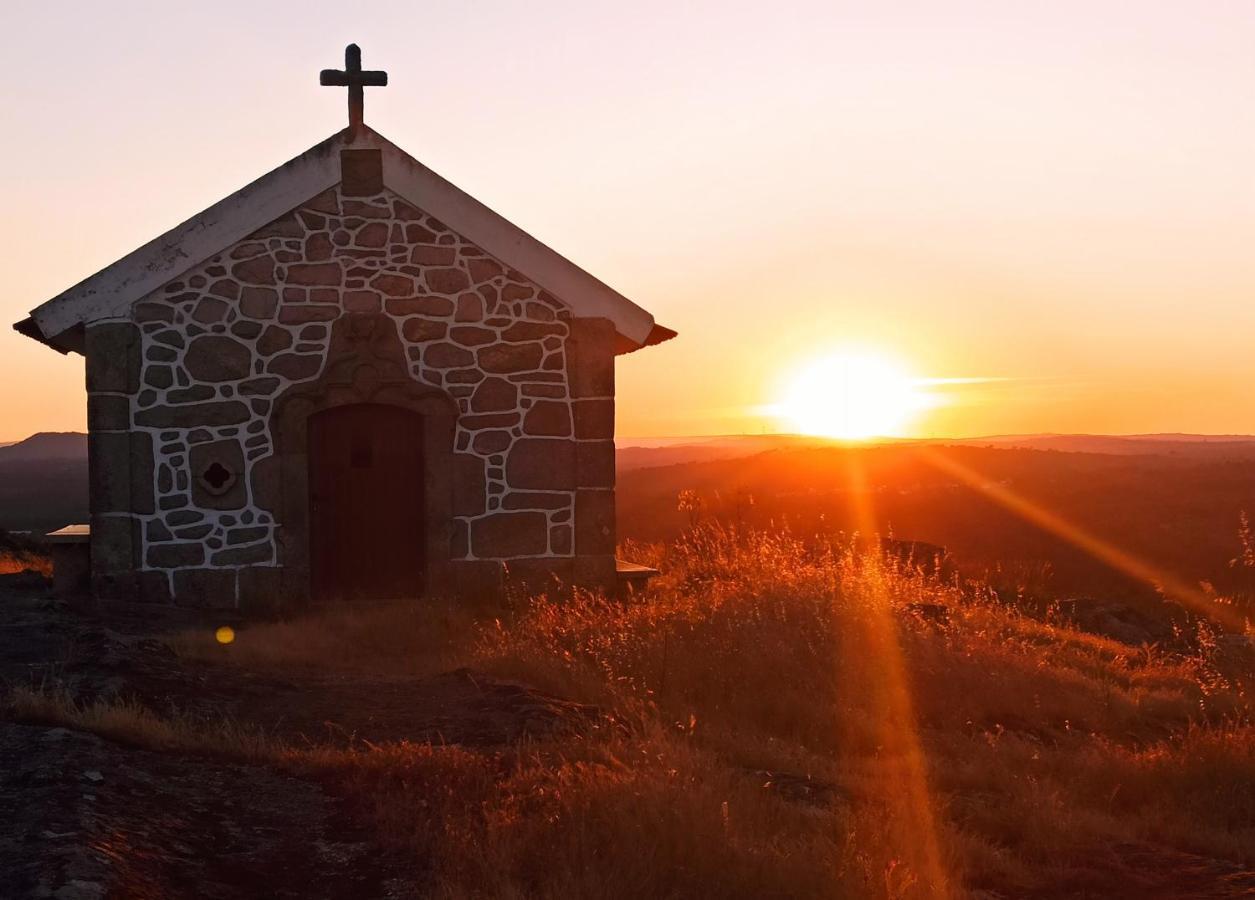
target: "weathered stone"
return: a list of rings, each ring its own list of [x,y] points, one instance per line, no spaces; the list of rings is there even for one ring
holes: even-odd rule
[[[174,404],[191,403],[197,403],[214,398],[216,394],[214,389],[206,385],[197,384],[184,389],[170,390],[167,394],[167,400]],[[144,398],[141,394],[141,404]]]
[[[548,336],[563,334],[566,330],[562,325],[555,323],[517,322],[503,330],[501,337],[504,341],[517,342],[542,339]]]
[[[351,290],[344,293],[344,308],[351,312],[365,312],[370,313],[379,312],[382,308],[382,299],[379,293],[371,290]]]
[[[572,402],[575,436],[581,439],[612,439],[614,435],[615,419],[614,399],[610,398],[578,400]]]
[[[288,268],[286,279],[287,283],[296,285],[317,286],[338,286],[342,283],[343,274],[340,265],[331,261],[324,263],[312,263],[294,264]]]
[[[496,334],[491,330],[479,327],[459,326],[450,330],[450,338],[457,343],[469,347],[475,347],[490,343],[496,340]]]
[[[305,241],[304,254],[305,259],[310,262],[318,262],[330,260],[334,251],[334,247],[329,237],[322,231],[309,236]]]
[[[165,389],[171,387],[174,382],[173,370],[167,365],[150,365],[145,367],[144,374],[144,384],[157,389]]]
[[[533,384],[525,383],[521,385],[521,392],[524,397],[533,397],[562,398],[566,396],[566,389],[562,385],[554,384]]]
[[[535,289],[529,285],[511,284],[507,284],[502,290],[501,295],[502,302],[512,303],[516,301],[531,299],[535,294]]]
[[[575,508],[575,550],[578,555],[614,554],[615,546],[615,501],[614,492],[610,490],[599,490],[581,489],[576,491]]]
[[[174,570],[174,594],[176,603],[203,608],[233,608],[235,604],[235,585],[236,579],[234,570],[215,568],[189,568]]]
[[[91,535],[91,570],[94,582],[95,576],[128,572],[136,568],[137,560],[135,554],[139,541],[137,523],[127,515],[104,515],[93,512],[90,519]]]
[[[572,504],[572,497],[570,493],[544,492],[511,491],[504,496],[503,507],[510,510],[527,509],[538,509],[551,510],[562,509]]]
[[[415,291],[413,279],[405,276],[393,274],[378,274],[370,282],[372,288],[391,298],[400,298],[412,296]]]
[[[506,479],[510,486],[517,489],[568,490],[574,488],[575,444],[569,440],[546,438],[522,438],[517,440],[507,456]]]
[[[541,346],[535,343],[527,344],[498,344],[485,347],[478,350],[478,361],[481,368],[490,373],[513,373],[534,370],[539,366],[543,353]]]
[[[481,431],[476,434],[472,442],[472,449],[478,454],[489,454],[498,453],[508,448],[513,439],[507,431]]]
[[[274,326],[268,326],[257,342],[257,350],[264,355],[269,356],[289,348],[292,343],[292,336],[287,330]]]
[[[566,402],[546,400],[534,402],[523,419],[523,429],[526,434],[537,436],[550,436],[565,437],[570,436],[572,432],[570,411]]]
[[[240,287],[239,283],[231,279],[221,278],[213,283],[208,290],[211,295],[215,298],[221,298],[231,301],[237,301],[240,295]],[[222,313],[225,314],[226,308],[225,303],[221,308]],[[200,307],[205,301],[198,305],[198,313]]]
[[[518,425],[521,417],[517,411],[507,413],[496,413],[480,415],[464,415],[459,418],[459,423],[464,429],[471,430],[498,428],[508,428]]]
[[[449,343],[439,343],[427,347],[423,355],[424,364],[433,368],[453,368],[469,365],[474,361],[474,357],[470,351]]]
[[[302,324],[310,322],[324,322],[333,320],[339,316],[341,311],[338,306],[324,305],[303,304],[301,305],[284,305],[279,314],[279,321],[283,324]]]
[[[237,401],[220,401],[180,406],[157,406],[137,412],[135,416],[136,424],[145,427],[168,428],[191,428],[199,426],[212,426],[235,425],[248,421],[249,411],[246,405]]]
[[[470,282],[465,272],[459,268],[429,268],[424,273],[425,283],[430,291],[443,294],[457,294],[470,286]]]
[[[405,339],[412,342],[422,342],[440,339],[446,336],[448,326],[443,322],[437,321],[420,317],[413,317],[405,320],[402,329]]]
[[[275,260],[268,254],[241,261],[235,264],[231,271],[233,276],[244,284],[259,285],[272,285],[276,283],[275,272]]]
[[[490,412],[512,410],[518,406],[518,390],[516,386],[505,380],[497,377],[488,377],[481,381],[476,388],[471,399],[471,408],[477,412]]]
[[[183,363],[189,373],[195,380],[214,383],[237,380],[248,376],[251,370],[252,354],[249,348],[234,338],[224,336],[213,335],[195,338],[188,347]]]
[[[267,319],[272,317],[278,305],[278,293],[272,288],[250,287],[243,288],[240,300],[240,310],[245,316],[258,319]]]
[[[414,296],[398,299],[386,299],[385,305],[388,312],[393,315],[400,316],[416,315],[433,316],[447,316],[453,313],[454,309],[453,301],[441,297],[425,296]]]
[[[234,545],[251,544],[269,537],[269,529],[263,526],[255,526],[229,529],[226,534],[226,540],[228,544]]]
[[[431,245],[419,245],[412,248],[410,260],[413,264],[423,266],[452,266],[456,258],[456,252],[452,247]]]
[[[483,300],[477,293],[466,292],[458,296],[456,309],[455,321],[462,322],[479,322],[483,316]]]
[[[322,357],[318,355],[288,353],[276,357],[267,364],[267,371],[291,380],[302,380],[317,375],[322,366]]]
[[[417,223],[406,224],[405,233],[405,240],[409,243],[413,244],[418,243],[434,243],[437,239],[437,234],[424,226]],[[405,217],[398,215],[398,219]]]
[[[466,261],[470,277],[475,284],[481,284],[503,274],[503,268],[494,260],[486,258],[473,258]]]
[[[231,329],[231,333],[237,337],[250,341],[254,340],[263,330],[261,324],[243,319],[232,324]]]
[[[130,403],[128,397],[117,395],[88,394],[88,426],[89,432],[112,430],[127,430],[130,426]]]
[[[297,602],[304,598],[291,597],[285,588],[282,569],[274,566],[258,565],[251,565],[238,571],[238,597],[240,609],[252,614],[276,612]]]
[[[88,392],[110,392],[133,393],[138,390],[140,366],[140,333],[136,326],[130,323],[114,322],[91,325],[85,329],[86,379]]]
[[[577,444],[576,455],[576,470],[577,484],[582,487],[612,488],[615,483],[615,448],[613,440],[598,440],[596,441],[581,441]]]
[[[569,555],[572,551],[572,533],[570,525],[555,525],[550,528],[549,536],[550,540],[550,552],[556,555]]]
[[[566,342],[566,348],[571,396],[577,399],[589,397],[612,397],[614,393],[614,326],[608,319],[594,318],[575,318],[570,321],[570,333]]]
[[[278,378],[270,377],[257,377],[241,383],[238,388],[240,394],[246,396],[271,395],[278,388],[280,383]]]
[[[375,222],[364,226],[356,233],[354,242],[358,247],[375,248],[383,247],[388,242],[388,227],[385,223]]]
[[[146,564],[155,568],[174,568],[198,566],[204,562],[204,548],[201,543],[164,543],[151,545],[147,548],[146,557]]]
[[[132,315],[136,322],[144,323],[151,322],[172,322],[174,317],[174,309],[164,303],[142,302],[133,306]]]
[[[108,513],[131,513],[130,433],[123,431],[112,432],[91,430],[88,439],[88,466],[90,511],[93,515]]]
[[[179,348],[185,347],[186,343],[182,334],[174,329],[167,329],[156,333],[152,336],[152,340],[156,342],[167,346]]]
[[[481,514],[485,508],[485,467],[482,459],[468,454],[459,453],[453,456],[453,515],[472,516]]]
[[[548,546],[546,517],[540,512],[496,513],[471,522],[471,541],[473,552],[477,557],[507,559],[514,557],[539,555],[547,552]]]

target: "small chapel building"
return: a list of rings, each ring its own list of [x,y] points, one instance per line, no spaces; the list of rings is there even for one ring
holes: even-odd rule
[[[387,83],[383,73],[362,72],[356,47],[349,47],[345,70],[323,72],[323,83],[349,86],[350,126],[37,308],[15,329],[59,351],[85,355],[88,399],[91,585],[97,597],[269,610],[312,602],[470,593],[497,588],[508,574],[607,588],[615,581],[615,358],[675,336],[647,312],[431,171],[362,122],[362,85]]]

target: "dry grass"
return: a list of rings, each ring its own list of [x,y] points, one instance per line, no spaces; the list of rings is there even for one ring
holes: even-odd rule
[[[162,717],[132,699],[117,697],[82,705],[64,690],[20,687],[11,689],[6,699],[7,711],[15,721],[66,726],[92,732],[130,746],[167,751],[207,753],[257,762],[267,762],[281,757],[285,751],[263,733],[227,719],[212,721],[179,717]]]
[[[585,594],[559,599],[541,597],[475,614],[446,607],[386,607],[322,613],[298,621],[248,627],[229,648],[185,636],[179,652],[256,667],[421,673],[467,664],[603,707],[619,724],[578,737],[487,752],[406,744],[357,749],[267,750],[286,765],[338,779],[354,794],[371,798],[380,836],[428,862],[434,892],[447,897],[835,896],[933,898],[986,887],[1012,896],[1081,878],[1098,894],[1121,887],[1122,875],[1109,847],[1144,841],[1255,865],[1255,727],[1251,723],[1252,661],[1226,657],[1204,630],[1190,653],[1140,650],[1023,616],[988,589],[950,582],[837,545],[808,543],[780,533],[741,534],[704,525],[673,545],[632,551],[666,573],[646,602],[624,604]],[[172,747],[196,738],[168,734],[134,711],[134,724]],[[107,711],[75,712],[86,727],[114,729]]]
[[[9,575],[27,572],[35,572],[47,578],[52,577],[52,563],[50,558],[45,555],[32,552],[0,550],[0,575]]]

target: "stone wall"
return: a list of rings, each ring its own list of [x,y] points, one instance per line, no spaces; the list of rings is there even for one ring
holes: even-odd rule
[[[136,303],[129,320],[95,323],[87,331],[94,574],[99,592],[230,604],[251,602],[250,594],[274,590],[275,572],[284,566],[284,541],[305,541],[301,523],[288,523],[264,476],[280,451],[274,425],[283,399],[325,378],[334,336],[346,322],[380,322],[393,330],[406,378],[445,399],[455,416],[451,451],[459,498],[443,524],[452,571],[482,561],[509,561],[513,569],[549,571],[586,581],[607,582],[613,573],[613,327],[607,320],[573,318],[563,303],[420,211],[387,192],[352,198],[336,189],[323,194]],[[350,379],[363,401],[380,373],[365,364]]]

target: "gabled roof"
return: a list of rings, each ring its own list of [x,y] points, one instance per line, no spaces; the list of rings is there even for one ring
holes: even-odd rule
[[[340,150],[378,149],[381,153],[384,187],[436,218],[496,258],[519,271],[569,306],[576,316],[611,319],[620,335],[618,353],[626,352],[669,339],[676,333],[655,323],[652,315],[429,169],[371,128],[361,127],[353,137],[345,129],[41,305],[14,328],[61,351],[81,350],[81,327],[95,321],[126,316],[134,302],[340,182]]]

